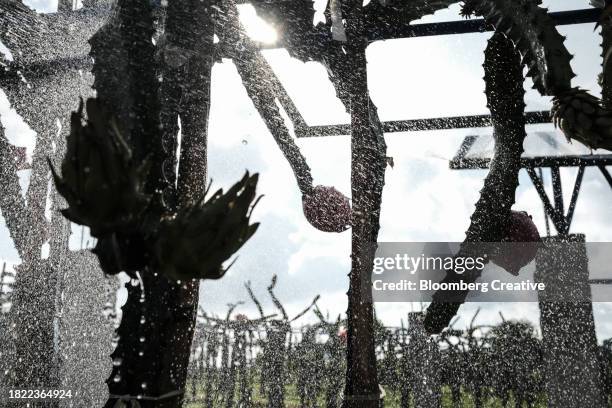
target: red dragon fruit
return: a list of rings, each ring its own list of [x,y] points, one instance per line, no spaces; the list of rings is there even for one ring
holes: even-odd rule
[[[491,261],[497,265],[503,268],[510,273],[517,276],[521,268],[532,262],[536,255],[541,240],[538,230],[531,217],[527,212],[521,211],[511,211],[511,219],[508,232],[501,244],[497,253],[491,256]]]
[[[317,186],[308,194],[304,195],[302,199],[303,205],[303,210],[306,218],[313,227],[325,232],[342,232],[346,230],[350,227],[351,217],[351,208],[349,199],[333,187],[321,186]]]

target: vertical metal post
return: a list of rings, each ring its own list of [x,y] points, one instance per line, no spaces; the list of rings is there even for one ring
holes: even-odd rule
[[[554,202],[555,208],[559,213],[564,214],[564,205],[562,189],[562,185],[559,167],[557,166],[551,166],[551,179],[553,188],[553,192]]]
[[[550,224],[548,214],[546,210],[546,207],[543,203],[543,212],[545,220],[546,235],[548,238],[551,234],[550,233]],[[538,174],[542,183],[543,185],[544,183],[544,179],[543,172],[541,167],[538,167]]]
[[[588,279],[588,262],[584,235],[571,235],[551,237],[544,240],[546,244],[537,252],[535,280],[546,284],[545,291],[539,296],[540,322],[542,332],[544,356],[544,370],[546,381],[547,406],[554,408],[577,408],[586,407],[601,408],[607,406],[603,397],[591,295]]]

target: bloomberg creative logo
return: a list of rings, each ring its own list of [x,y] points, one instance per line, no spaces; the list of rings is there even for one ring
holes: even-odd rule
[[[491,261],[496,247],[489,245],[472,246],[471,251],[461,251],[461,243],[379,243],[374,258],[370,285],[364,286],[370,288],[373,300],[379,302],[430,302],[435,297],[437,301],[454,302],[462,293],[469,292],[469,301],[507,301],[511,302],[522,301],[537,301],[540,293],[546,291],[546,283],[534,278],[534,265],[526,265],[518,276],[511,274]],[[520,246],[502,247],[503,252],[512,256],[520,252]]]

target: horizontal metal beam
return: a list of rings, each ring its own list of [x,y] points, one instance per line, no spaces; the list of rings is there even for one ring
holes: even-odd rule
[[[575,167],[582,166],[587,167],[596,166],[598,167],[603,166],[612,165],[612,154],[601,154],[597,155],[575,155],[553,156],[547,156],[524,158],[521,159],[521,168],[535,168],[540,167],[544,168],[561,167]],[[476,169],[488,169],[491,162],[491,158],[484,158],[480,159],[470,159],[454,160],[450,162],[450,168],[455,170]]]
[[[493,27],[485,23],[484,19],[469,19],[452,21],[431,23],[390,25],[379,21],[369,24],[366,28],[366,35],[370,43],[378,41],[432,36],[451,35],[475,33],[481,33],[492,31]],[[599,21],[601,14],[601,10],[596,8],[589,8],[587,9],[582,9],[548,13],[555,23],[560,26],[567,25],[594,23]],[[320,43],[332,42],[331,33],[319,33],[312,33],[311,41],[316,41]],[[281,36],[277,41],[269,43],[257,43],[261,49],[273,49],[285,47]]]
[[[612,279],[589,279],[589,284],[600,285],[612,285]]]
[[[380,27],[368,27],[368,37],[370,42],[381,40],[473,33],[491,31],[492,27],[488,26],[483,19],[421,24],[390,26],[381,23]],[[392,121],[383,122],[383,128],[386,133],[452,129],[492,127],[490,114],[469,116]],[[585,9],[548,13],[557,25],[566,25],[598,22],[601,13],[600,9],[591,8]],[[311,126],[296,132],[297,137],[316,137],[350,135],[350,124],[339,124],[337,125]],[[526,113],[526,124],[542,124],[551,122],[550,113],[545,111]],[[278,44],[261,44],[261,48],[278,48],[282,42],[282,38]],[[329,38],[321,38],[321,41],[329,41]]]
[[[472,19],[468,20],[444,22],[395,26],[390,27],[382,22],[375,26],[368,27],[368,37],[370,41],[431,36],[462,34],[487,32],[493,30],[492,26],[487,25],[483,19]],[[595,23],[601,18],[601,9],[590,8],[584,9],[549,13],[549,15],[554,21],[556,25],[566,25],[590,23]]]
[[[478,128],[484,128],[492,126],[490,115],[474,115],[472,116],[465,116],[434,118],[391,121],[383,122],[384,133],[408,132],[453,129]],[[350,124],[342,124],[339,125],[310,126],[296,135],[299,137],[314,137],[331,136],[350,135]],[[525,112],[526,124],[543,124],[551,122],[550,112],[546,111]]]

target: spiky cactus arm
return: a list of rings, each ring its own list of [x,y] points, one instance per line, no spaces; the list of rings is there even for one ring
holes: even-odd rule
[[[118,4],[119,23],[117,27],[121,36],[123,48],[128,55],[126,59],[126,70],[123,74],[127,76],[128,90],[132,98],[131,114],[134,119],[133,126],[130,133],[134,145],[133,154],[137,162],[142,162],[149,154],[153,163],[161,163],[165,158],[162,154],[161,141],[159,137],[161,125],[159,116],[160,108],[158,73],[156,69],[155,54],[155,47],[150,39],[155,35],[153,12],[152,7],[144,4],[130,5],[120,0]],[[151,168],[147,182],[148,191],[155,191],[164,185],[161,169]]]
[[[543,95],[558,96],[571,90],[571,79],[575,76],[570,65],[572,57],[564,45],[564,38],[559,34],[551,17],[547,15],[547,10],[539,7],[539,0],[466,0],[464,9],[465,13],[473,12],[483,17],[486,22],[494,26],[496,31],[501,32],[511,40],[522,56],[522,64],[527,66],[528,70],[527,75],[532,78],[536,89]]]
[[[491,113],[494,130],[495,150],[489,173],[487,176],[463,243],[458,256],[482,256],[482,244],[502,241],[508,230],[511,208],[515,201],[515,192],[518,185],[518,175],[520,168],[520,158],[523,151],[523,143],[526,136],[525,132],[523,75],[519,55],[515,50],[511,42],[500,33],[495,33],[489,41],[485,54],[484,64],[487,100]],[[449,325],[468,293],[466,290],[449,293],[437,293],[426,312],[424,326],[429,333],[438,333]],[[451,271],[443,282],[451,282],[461,280],[474,282],[480,275],[480,269],[471,274],[458,275]],[[445,303],[444,298],[454,300]]]
[[[122,309],[123,315],[120,327],[117,331],[118,345],[112,355],[113,363],[113,371],[107,381],[111,397],[105,406],[112,407],[124,395],[126,400],[135,399],[140,395],[159,399],[140,402],[142,407],[176,407],[181,406],[186,383],[186,375],[189,353],[193,332],[191,328],[193,319],[192,305],[197,303],[197,298],[187,298],[193,291],[181,289],[178,285],[165,282],[166,278],[158,276],[152,271],[141,275],[142,285],[134,281],[125,285],[128,291],[128,300]]]
[[[305,195],[313,189],[313,182],[309,166],[290,133],[276,103],[280,96],[277,90],[280,85],[275,79],[272,69],[252,40],[248,37],[238,19],[238,11],[234,1],[223,2],[224,11],[220,22],[223,32],[221,41],[222,45],[231,56],[241,77],[246,90],[254,105],[291,167],[300,190]]]
[[[257,52],[249,62],[246,58],[236,58],[238,70],[248,94],[284,156],[289,164],[293,172],[300,191],[303,195],[311,192],[313,188],[313,180],[309,166],[291,134],[275,102],[278,96],[270,85],[274,78],[272,69],[261,53]]]
[[[119,20],[117,6],[115,6],[108,21],[91,37],[89,41],[91,48],[89,55],[94,61],[92,72],[94,76],[93,87],[96,91],[99,100],[116,119],[129,144],[132,145],[130,132],[133,119],[130,114],[132,99],[129,93],[129,88],[124,85],[128,57],[124,47],[120,46],[123,42],[118,26]]]
[[[136,162],[143,162],[146,158],[155,163],[161,163],[165,159],[160,137],[153,137],[160,134],[160,106],[158,73],[154,46],[151,40],[155,34],[153,10],[148,6],[145,17],[127,7],[121,2],[117,2],[108,21],[90,39],[91,48],[90,55],[94,60],[92,72],[95,78],[93,86],[105,111],[115,118],[120,132],[126,139]],[[156,191],[166,187],[161,168],[153,167],[149,173],[147,184],[147,190]],[[156,192],[156,205],[158,210],[163,210],[160,194]],[[133,10],[139,7],[143,5],[134,5]],[[148,42],[142,39],[148,35]]]
[[[373,354],[374,345],[370,337],[373,330],[373,309],[371,301],[363,298],[370,286],[363,279],[369,279],[374,251],[371,244],[377,241],[386,162],[386,145],[381,121],[378,116],[376,107],[369,97],[366,87],[359,89],[359,82],[367,83],[365,76],[365,56],[356,62],[345,56],[340,47],[327,48],[325,55],[320,53],[317,57],[326,67],[337,96],[351,114],[353,142],[352,167],[352,196],[353,200],[352,239],[352,263],[348,296],[349,302],[347,313],[349,331],[347,357],[347,372],[345,393],[351,401],[345,401],[346,407],[359,406],[377,406],[378,385],[376,377],[375,358]],[[361,400],[362,397],[370,400]]]
[[[609,110],[612,109],[612,30],[612,21],[609,15],[603,17],[602,21],[600,21],[602,42],[602,70],[600,78],[600,83],[602,90],[602,103],[603,107]],[[597,7],[606,7],[607,10],[610,10],[610,4],[603,3],[598,5],[594,4]]]
[[[612,111],[604,108],[600,100],[580,89],[571,87],[571,79],[575,76],[570,65],[571,56],[563,44],[564,38],[557,31],[553,21],[544,9],[539,7],[539,2],[534,0],[522,0],[518,2],[509,0],[467,0],[464,7],[465,14],[473,13],[483,16],[487,22],[493,25],[497,31],[501,32],[511,39],[522,56],[522,63],[528,67],[527,75],[533,78],[535,88],[543,95],[554,96],[554,102],[552,113],[555,124],[560,126],[567,137],[578,141],[593,149],[601,148],[612,149]]]

